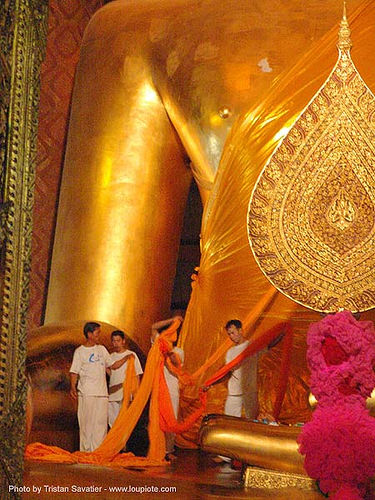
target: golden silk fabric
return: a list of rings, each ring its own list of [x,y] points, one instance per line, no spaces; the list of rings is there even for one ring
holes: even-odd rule
[[[336,42],[339,23],[339,17],[337,25],[292,68],[274,83],[267,95],[236,123],[226,144],[212,194],[204,212],[202,232],[202,256],[199,271],[193,282],[192,296],[185,319],[180,343],[185,352],[185,369],[190,373],[194,372],[226,337],[222,327],[228,319],[235,318],[243,319],[269,287],[269,283],[260,270],[251,253],[248,242],[246,225],[248,204],[255,183],[262,169],[293,123],[330,74],[337,58]],[[281,321],[290,321],[295,335],[291,355],[291,373],[285,399],[279,417],[285,422],[305,421],[311,413],[307,403],[308,393],[308,375],[305,360],[305,337],[309,323],[320,319],[320,315],[293,302],[279,292],[266,311],[260,314],[255,330],[256,336]],[[370,89],[375,87],[375,4],[367,0],[349,17],[353,43],[352,56],[360,73]],[[276,391],[282,346],[278,345],[262,356],[259,364],[258,379],[261,412],[271,413]],[[210,391],[208,412],[219,412],[223,410],[226,393],[225,384],[220,384]],[[181,398],[181,411],[183,416],[197,399],[197,388],[185,388]],[[189,446],[196,438],[196,429],[185,434],[178,444]],[[207,376],[224,363],[222,358]],[[364,317],[373,318],[373,313],[369,312]]]
[[[344,17],[340,31],[339,59],[327,80],[296,121],[261,173],[253,192],[249,208],[249,237],[253,252],[260,268],[275,287],[297,302],[318,311],[335,312],[341,308],[355,312],[374,308],[375,301],[375,98],[361,78],[350,57],[350,32]]]

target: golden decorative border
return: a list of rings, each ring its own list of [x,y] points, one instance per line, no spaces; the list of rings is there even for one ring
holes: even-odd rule
[[[303,475],[277,471],[262,469],[256,467],[248,466],[245,470],[243,478],[245,487],[250,488],[274,489],[291,488],[295,488],[307,490],[318,490],[315,480]]]
[[[374,243],[375,233],[373,225],[375,196],[371,188],[373,184],[375,127],[373,118],[375,111],[375,97],[363,81],[351,59],[349,51],[340,52],[338,60],[326,81],[300,114],[264,167],[254,187],[249,204],[248,217],[248,236],[255,260],[264,274],[278,290],[294,301],[316,311],[328,313],[343,309],[359,312],[373,308],[375,303]]]
[[[3,150],[1,160],[1,206],[6,207],[4,219],[4,242],[0,241],[1,249],[1,294],[0,375],[0,439],[3,447],[0,456],[2,498],[20,498],[20,494],[9,492],[9,485],[22,486],[22,478],[25,424],[26,381],[24,370],[26,354],[26,336],[31,248],[32,214],[36,156],[36,146],[41,64],[44,56],[47,31],[48,0],[3,0],[0,9],[0,44],[2,72],[0,83],[1,98],[0,111],[0,146]]]

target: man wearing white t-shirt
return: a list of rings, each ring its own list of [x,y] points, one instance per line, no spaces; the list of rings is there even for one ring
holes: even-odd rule
[[[258,413],[257,380],[257,369],[258,355],[256,354],[247,358],[234,368],[230,375],[228,383],[228,393],[224,409],[224,413],[231,416],[241,417],[242,413],[242,409],[244,409],[246,418],[255,419]],[[243,338],[242,324],[240,320],[235,319],[227,322],[225,328],[229,337],[235,345],[227,351],[225,360],[226,365],[244,351],[249,346],[249,341]]]
[[[262,350],[246,358],[231,371],[229,376],[227,397],[224,408],[224,413],[230,416],[241,417],[244,409],[245,415],[248,419],[256,419],[258,415],[257,372],[258,359],[260,355],[264,353],[266,349]],[[239,355],[249,346],[250,342],[243,337],[242,322],[236,318],[227,322],[225,326],[226,331],[234,346],[227,351],[225,359],[225,364],[229,363]],[[267,346],[268,349],[273,348],[283,337],[282,333]],[[213,462],[232,461],[227,457],[219,456],[213,458]],[[271,415],[269,420],[274,420]],[[209,387],[204,388],[206,391]]]
[[[124,331],[119,330],[115,330],[111,335],[112,344],[114,351],[111,355],[111,363],[113,364],[118,361],[125,359],[124,363],[119,368],[110,370],[109,392],[108,423],[111,428],[119,413],[123,402],[123,383],[125,379],[128,367],[128,363],[131,356],[134,356],[134,362],[135,374],[139,380],[140,376],[143,372],[139,359],[135,352],[126,349],[126,343]],[[131,397],[134,398],[134,393]]]
[[[71,396],[74,400],[78,400],[78,409],[77,413],[80,432],[80,451],[90,452],[98,448],[104,439],[107,433],[108,409],[108,393],[106,381],[106,368],[117,369],[126,361],[122,360],[112,364],[109,353],[105,347],[98,344],[101,331],[100,324],[93,322],[89,322],[84,325],[83,333],[86,339],[85,343],[75,350],[72,363],[70,370]]]
[[[256,419],[258,411],[257,382],[257,369],[258,353],[245,359],[230,372],[227,397],[224,408],[225,415],[240,417],[242,416],[242,409],[244,409],[247,418]],[[236,318],[226,323],[225,328],[228,335],[234,344],[226,353],[225,362],[227,364],[243,352],[248,346],[250,342],[243,337],[242,322]],[[217,463],[226,462],[232,462],[229,457],[219,455],[213,458],[213,461]]]

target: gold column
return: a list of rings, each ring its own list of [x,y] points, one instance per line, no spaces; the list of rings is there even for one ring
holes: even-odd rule
[[[45,48],[48,0],[9,0],[0,4],[0,170],[2,174],[0,180],[0,203],[1,235],[0,239],[1,267],[0,298],[1,310],[0,375],[0,439],[3,447],[0,456],[0,483],[1,499],[22,498],[18,491],[9,487],[22,487],[22,475],[25,422],[26,382],[24,371],[26,352],[26,330],[29,282],[33,193],[35,169],[35,157],[40,68]]]
[[[107,35],[105,17],[86,34],[83,44],[74,91],[67,149],[61,190],[46,314],[46,324],[82,319],[104,321],[123,329],[144,349],[149,348],[149,333],[152,322],[168,314],[183,216],[191,175],[185,163],[182,148],[176,138],[159,96],[153,85],[150,71],[142,51],[142,40],[136,33],[118,34],[111,23]]]

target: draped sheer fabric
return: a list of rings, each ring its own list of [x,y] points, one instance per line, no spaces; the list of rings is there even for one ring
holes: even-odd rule
[[[225,337],[222,326],[230,319],[235,318],[243,320],[269,287],[269,283],[257,266],[250,249],[247,234],[247,209],[253,187],[262,169],[295,120],[329,75],[337,59],[338,54],[336,46],[341,15],[339,8],[337,24],[319,41],[291,68],[274,81],[266,95],[235,123],[226,143],[212,192],[204,211],[201,234],[201,263],[192,283],[192,294],[182,331],[180,345],[185,351],[185,368],[193,373],[223,341]],[[286,423],[304,422],[309,418],[311,411],[308,405],[309,377],[305,361],[306,351],[306,333],[310,322],[320,320],[320,315],[293,302],[278,292],[268,309],[260,314],[253,330],[249,335],[259,335],[279,322],[290,322],[294,333],[294,338],[291,355],[291,371],[285,399],[280,414],[280,419]],[[375,89],[375,3],[366,0],[348,17],[353,41],[352,58],[369,88]],[[258,390],[261,413],[271,413],[277,396],[280,361],[283,348],[281,343],[260,358],[258,374]],[[225,384],[217,384],[210,395],[207,412],[218,413],[223,411],[226,393]],[[188,414],[198,397],[197,387],[187,387],[179,399],[182,415]],[[194,446],[198,428],[193,428],[176,441],[181,446]],[[362,317],[372,319],[375,313],[367,312]],[[217,364],[211,367],[212,374],[223,361],[218,360]]]

